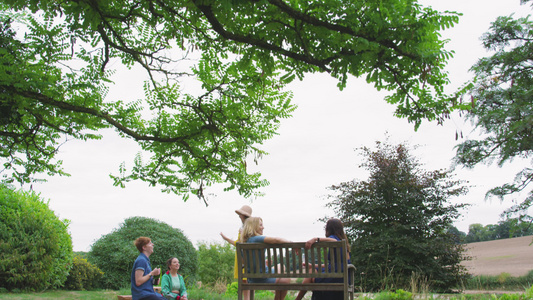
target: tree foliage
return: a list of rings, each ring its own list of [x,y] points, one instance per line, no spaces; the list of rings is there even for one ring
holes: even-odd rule
[[[143,236],[150,237],[154,245],[154,253],[150,256],[150,260],[152,268],[160,267],[163,272],[166,271],[166,263],[169,258],[176,257],[181,261],[180,272],[187,281],[195,282],[197,276],[198,264],[198,258],[196,250],[190,241],[180,229],[176,229],[165,223],[150,218],[140,217],[132,217],[125,220],[118,229],[102,237],[93,244],[88,255],[88,260],[99,268],[104,272],[103,280],[105,288],[118,289],[130,286],[130,277],[132,270],[133,264],[139,253],[133,243],[138,237]]]
[[[455,219],[460,215],[459,210],[466,206],[462,204],[448,204],[450,198],[464,194],[466,189],[461,181],[452,180],[449,171],[439,170],[430,172],[422,170],[419,162],[411,156],[407,147],[403,144],[395,145],[377,142],[375,150],[365,147],[361,148],[365,161],[360,165],[370,172],[368,180],[355,180],[332,186],[333,200],[328,204],[344,222],[346,233],[352,241],[351,260],[361,273],[360,277],[356,278],[364,291],[385,289],[408,288],[410,279],[414,276],[427,282],[434,291],[447,291],[454,287],[465,274],[465,269],[460,265],[464,251],[461,245],[456,243],[456,235],[447,232]]]
[[[48,206],[48,203],[40,199],[39,195],[32,192],[16,191],[9,188],[4,185],[0,185],[0,287],[9,290],[29,290],[40,291],[48,289],[62,287],[70,271],[73,255],[71,238],[68,230],[69,220],[60,220]]]
[[[467,234],[464,232],[460,231],[457,227],[453,226],[450,226],[447,231],[448,233],[453,235],[456,243],[464,243]]]
[[[204,188],[214,183],[222,183],[246,196],[267,183],[258,173],[248,174],[246,167],[246,157],[258,158],[265,153],[258,147],[276,133],[280,119],[290,116],[295,107],[291,103],[291,93],[284,90],[286,84],[297,78],[302,79],[306,73],[326,72],[339,80],[338,86],[343,89],[349,76],[363,76],[378,89],[392,91],[386,100],[397,105],[396,115],[407,118],[418,126],[423,119],[440,120],[454,107],[442,97],[443,87],[448,81],[444,66],[453,53],[443,49],[444,43],[438,32],[458,22],[458,13],[436,11],[411,0],[369,1],[194,0],[162,1],[111,0],[107,1],[34,1],[8,0],[2,2],[0,70],[0,127],[1,158],[14,181],[30,182],[36,173],[65,174],[56,155],[59,145],[66,139],[97,139],[101,128],[114,128],[120,135],[137,141],[148,158],[136,157],[132,168],[121,167],[119,174],[113,176],[116,185],[123,185],[131,180],[141,180],[186,197],[191,193],[204,197]],[[128,67],[141,67],[145,73],[145,96],[138,99],[110,99],[106,97],[116,63]],[[187,90],[188,82],[198,82],[200,87],[193,91]]]
[[[234,269],[235,249],[228,243],[221,244],[215,243],[211,244],[203,243],[198,244],[199,269],[198,267],[199,279],[203,284],[212,285],[216,283],[231,283],[233,279]]]
[[[464,241],[467,243],[487,241],[533,235],[533,226],[528,222],[521,222],[519,218],[510,218],[512,219],[503,220],[495,224],[489,224],[484,226],[478,223],[470,224],[469,229]]]
[[[467,115],[472,121],[474,125],[482,134],[479,139],[468,139],[457,146],[457,152],[455,160],[457,164],[470,168],[483,163],[492,164],[495,160],[500,167],[516,158],[530,158],[533,150],[533,43],[533,23],[528,17],[516,19],[512,16],[500,16],[491,26],[490,31],[483,35],[482,40],[485,48],[495,54],[491,56],[482,58],[471,68],[475,75],[473,81],[468,84],[465,91],[470,92],[472,106]],[[528,195],[503,213],[509,217],[517,213],[522,221],[533,222],[533,218],[528,214],[528,210],[533,204],[533,196],[530,184],[533,179],[533,170],[529,164],[516,174],[514,181],[492,189],[487,192],[486,197],[497,197],[503,200],[506,196],[525,191]]]

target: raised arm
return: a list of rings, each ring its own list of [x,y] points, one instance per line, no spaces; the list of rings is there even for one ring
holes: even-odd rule
[[[236,242],[238,241],[234,240],[233,240],[228,237],[221,232],[220,234],[223,239],[229,243],[233,245],[236,245]]]

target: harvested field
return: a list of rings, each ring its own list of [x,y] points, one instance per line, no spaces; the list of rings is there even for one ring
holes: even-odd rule
[[[522,237],[482,242],[466,244],[467,254],[472,257],[472,261],[466,261],[462,263],[472,275],[498,275],[505,272],[515,277],[526,275],[529,271],[533,270],[533,245],[530,246],[533,240],[533,236]]]

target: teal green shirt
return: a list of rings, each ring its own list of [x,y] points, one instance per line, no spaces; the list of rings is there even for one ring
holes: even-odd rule
[[[187,294],[183,277],[179,274],[175,277],[173,277],[169,274],[165,273],[162,277],[161,283],[162,293],[165,298],[170,299],[176,299],[177,295],[182,296],[187,295]],[[174,293],[171,291],[179,291],[179,294]]]

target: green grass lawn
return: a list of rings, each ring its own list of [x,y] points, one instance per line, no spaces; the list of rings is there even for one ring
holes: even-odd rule
[[[11,300],[20,300],[51,299],[58,299],[62,300],[71,299],[94,300],[116,300],[118,295],[131,295],[129,289],[125,289],[118,291],[111,290],[91,291],[66,291],[62,290],[42,292],[42,293],[37,292],[19,293],[0,293],[0,300],[6,299]],[[190,289],[188,300],[233,300],[238,298],[236,297],[226,296],[215,293],[215,292],[203,289]],[[273,294],[266,291],[257,292],[255,299],[260,300],[273,299]],[[286,300],[294,299],[294,297],[287,296]]]
[[[11,300],[18,299],[22,300],[43,299],[71,299],[94,300],[116,300],[118,295],[126,295],[130,294],[129,289],[123,289],[119,291],[108,290],[92,291],[67,291],[61,290],[44,292],[40,293],[36,292],[22,293],[0,293],[0,299],[7,299]],[[501,299],[508,300],[526,300],[533,299],[533,287],[517,292],[509,292],[509,294],[499,293],[490,293],[479,291],[479,294],[416,294],[413,298],[419,300],[434,300],[438,299],[443,300],[497,300]],[[223,295],[209,289],[204,289],[192,288],[189,294],[189,300],[233,300],[237,299],[237,295],[231,296]],[[373,294],[356,294],[355,299],[366,300],[398,300],[413,299],[405,297],[405,292],[384,292]],[[255,300],[269,300],[273,298],[273,293],[266,291],[261,291],[256,294]],[[285,300],[292,300],[295,298],[297,291],[290,291]],[[305,300],[311,298],[311,293],[307,293]]]
[[[71,299],[94,300],[99,300],[110,299],[116,300],[118,295],[122,294],[118,291],[107,290],[103,291],[60,291],[51,291],[39,293],[4,293],[0,294],[0,299],[19,300],[46,299]]]
[[[0,294],[0,299],[7,299],[11,300],[18,299],[22,300],[33,299],[65,299],[100,300],[116,300],[118,295],[125,294],[129,294],[123,291],[115,291],[105,290],[103,291],[54,291],[39,293],[4,293]],[[486,300],[495,300],[502,297],[502,295],[479,294],[473,295],[437,295],[431,294],[433,295],[418,295],[414,298],[422,300],[427,299],[433,300],[438,299]],[[221,299],[226,300],[233,299],[237,299],[237,297],[226,297],[216,294],[205,293],[199,298],[188,298],[191,300],[208,300]],[[354,299],[375,299],[379,300],[386,299],[400,299],[384,295],[376,294],[371,295],[367,294],[363,295],[357,295]],[[513,297],[511,298],[502,298],[505,299],[514,300],[531,299],[529,298],[523,298]],[[273,298],[272,296],[270,297],[257,297],[255,298],[264,300]],[[286,300],[294,299],[294,295],[287,295]],[[306,295],[306,299],[310,299],[310,295]]]

